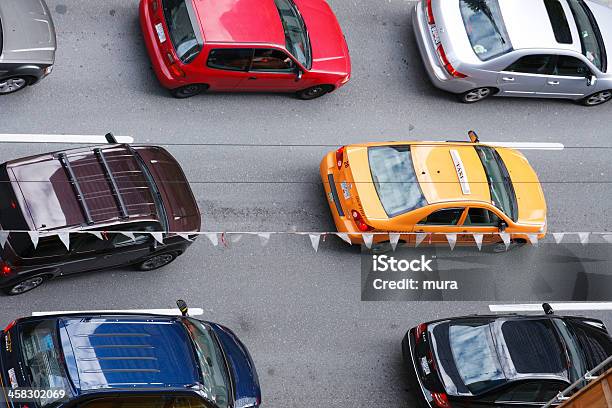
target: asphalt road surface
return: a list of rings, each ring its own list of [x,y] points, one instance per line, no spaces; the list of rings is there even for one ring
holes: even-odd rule
[[[612,169],[610,127],[612,104],[589,109],[564,101],[511,99],[493,99],[470,107],[457,103],[453,97],[433,88],[427,79],[415,46],[410,19],[413,2],[364,0],[330,1],[347,35],[353,63],[353,79],[346,87],[319,100],[306,102],[279,94],[206,94],[187,100],[174,100],[158,85],[150,66],[140,34],[136,0],[76,1],[48,0],[58,31],[59,50],[53,75],[35,87],[0,100],[0,133],[91,134],[115,133],[134,136],[137,143],[176,144],[221,143],[244,144],[312,145],[295,147],[219,146],[167,146],[185,168],[203,213],[203,231],[330,231],[334,228],[318,176],[318,162],[326,152],[346,143],[391,140],[442,140],[463,138],[468,129],[476,129],[484,141],[557,142],[566,145],[563,151],[528,151],[527,155],[543,183],[549,209],[550,232],[611,232]],[[205,310],[205,318],[232,327],[250,348],[259,371],[266,406],[387,407],[414,407],[401,361],[400,340],[407,329],[423,321],[456,315],[488,312],[487,302],[361,302],[360,251],[330,237],[315,254],[306,236],[274,237],[263,248],[256,237],[246,236],[229,248],[215,248],[204,238],[175,263],[153,274],[118,270],[56,280],[28,294],[16,298],[0,297],[0,324],[35,311],[150,308],[172,307],[177,297]],[[46,144],[3,144],[0,148],[0,161],[60,148]],[[611,313],[591,312],[585,314],[602,319],[612,328]]]

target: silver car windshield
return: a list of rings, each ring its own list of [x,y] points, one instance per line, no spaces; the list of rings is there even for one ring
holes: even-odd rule
[[[591,11],[583,0],[567,0],[572,11],[578,30],[583,54],[602,72],[606,72],[607,68],[606,63],[607,59],[602,37],[596,21]]]
[[[486,61],[504,54],[512,50],[512,46],[501,13],[498,0],[460,0],[460,8],[462,16],[472,48],[475,53],[481,60]]]

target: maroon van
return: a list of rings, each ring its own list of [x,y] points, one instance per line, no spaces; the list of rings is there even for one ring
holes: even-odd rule
[[[39,231],[39,242],[35,248],[27,232],[10,232],[4,251],[0,250],[0,289],[10,295],[22,294],[39,286],[45,281],[57,276],[130,265],[145,271],[159,268],[173,261],[187,249],[196,235],[184,237],[199,231],[201,220],[198,206],[184,173],[175,159],[164,148],[153,146],[135,146],[114,144],[45,154],[16,160],[0,165],[0,229],[7,231]],[[57,234],[52,234],[58,231],[102,231],[101,240],[99,235],[80,233],[70,233],[70,250],[66,248]],[[163,244],[159,243],[153,236],[141,232],[163,232]],[[132,232],[135,239],[122,234],[115,231]]]

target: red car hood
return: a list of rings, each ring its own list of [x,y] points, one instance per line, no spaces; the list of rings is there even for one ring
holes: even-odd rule
[[[350,58],[347,44],[341,28],[334,13],[328,4],[322,0],[294,0],[295,3],[303,17],[309,33],[313,57],[312,70],[318,70],[346,74],[350,73]]]

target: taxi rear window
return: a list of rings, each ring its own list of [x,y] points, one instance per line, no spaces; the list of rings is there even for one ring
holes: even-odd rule
[[[383,146],[368,148],[368,158],[373,182],[380,200],[388,216],[394,217],[422,207],[427,204],[418,182],[411,155],[410,146]]]

